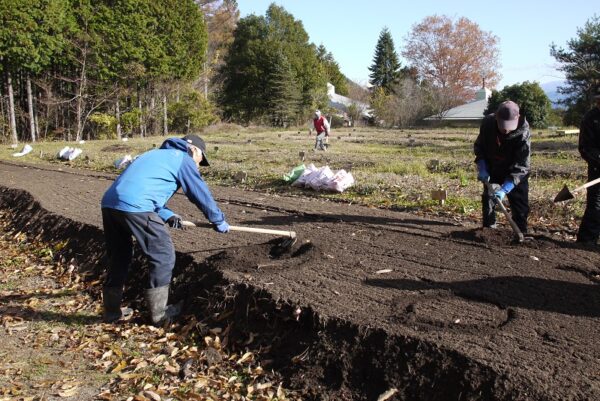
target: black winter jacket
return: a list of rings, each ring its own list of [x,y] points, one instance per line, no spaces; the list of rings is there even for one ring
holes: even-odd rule
[[[579,151],[583,159],[592,167],[600,168],[600,108],[596,107],[587,112],[584,116],[580,127],[579,142]]]
[[[529,174],[530,170],[530,163],[531,149],[529,125],[523,115],[520,117],[517,129],[507,134],[502,134],[498,129],[495,114],[490,114],[484,118],[481,124],[479,134],[474,145],[475,163],[482,159],[486,161],[488,169],[492,182],[503,183],[506,179],[511,179],[514,185],[518,185],[521,180]]]

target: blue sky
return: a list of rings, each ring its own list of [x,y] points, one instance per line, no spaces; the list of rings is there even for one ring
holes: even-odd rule
[[[594,0],[562,0],[534,1],[528,0],[480,1],[449,1],[419,0],[407,2],[399,0],[372,0],[368,1],[348,0],[237,0],[241,17],[251,14],[264,15],[269,5],[273,2],[283,7],[297,19],[302,21],[311,41],[317,45],[323,44],[339,63],[342,73],[354,81],[364,84],[368,82],[368,67],[372,64],[376,43],[383,27],[388,27],[403,65],[407,65],[400,54],[405,38],[413,26],[429,15],[446,15],[452,18],[465,17],[478,24],[482,30],[490,32],[499,38],[500,59],[502,79],[497,89],[525,81],[536,81],[542,84],[563,79],[562,73],[556,69],[556,63],[549,53],[551,42],[565,48],[568,40],[577,37],[577,29],[583,27],[586,21],[600,12],[600,6],[593,6]]]

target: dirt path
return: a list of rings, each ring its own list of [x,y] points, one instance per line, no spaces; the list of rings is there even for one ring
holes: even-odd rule
[[[407,214],[305,199],[282,197],[218,187],[213,190],[231,224],[295,230],[300,239],[293,253],[270,259],[268,237],[239,233],[220,235],[203,228],[173,233],[180,262],[175,284],[179,295],[191,305],[202,303],[194,292],[208,291],[207,276],[232,292],[222,294],[224,302],[233,297],[236,303],[235,323],[243,332],[276,332],[271,342],[274,364],[286,374],[291,385],[305,390],[305,397],[317,399],[373,399],[393,387],[399,392],[390,399],[582,399],[600,399],[599,369],[600,297],[598,285],[600,256],[597,251],[539,235],[534,246],[511,246],[508,230],[490,232],[448,221],[423,219]],[[22,208],[28,201],[11,188],[27,191],[47,211],[90,227],[93,244],[101,244],[99,201],[111,177],[83,171],[54,171],[1,163],[0,167],[1,207],[18,209],[23,216],[31,210],[31,225],[45,224],[45,231],[59,233],[64,220],[41,220],[34,208]],[[199,212],[181,195],[176,195],[169,205],[189,220],[199,220]],[[205,270],[188,270],[189,263],[199,264]]]

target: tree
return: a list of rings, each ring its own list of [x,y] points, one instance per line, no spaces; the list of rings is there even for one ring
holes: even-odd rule
[[[181,101],[172,104],[169,109],[169,113],[170,119],[169,123],[173,130],[183,134],[187,134],[217,121],[216,119],[212,103],[204,98],[203,94],[197,91],[193,90],[182,95]]]
[[[317,49],[317,57],[324,69],[326,76],[327,80],[335,87],[337,93],[341,95],[347,96],[348,92],[347,79],[341,72],[338,64],[333,57],[332,53],[327,51],[324,45],[321,44]]]
[[[240,19],[237,27],[234,40],[221,72],[223,79],[223,91],[219,100],[226,118],[231,118],[246,122],[264,120],[270,113],[272,89],[278,85],[272,81],[281,79],[278,74],[283,73],[287,74],[288,67],[281,65],[282,69],[275,75],[274,70],[279,63],[273,61],[284,56],[287,61],[283,64],[289,64],[289,71],[295,78],[299,93],[299,115],[307,115],[321,97],[326,96],[326,83],[324,69],[317,58],[315,46],[308,42],[308,35],[305,31],[301,22],[296,20],[281,7],[272,4],[268,9],[265,17],[253,15]]]
[[[485,115],[495,112],[500,104],[507,100],[511,100],[518,104],[520,109],[520,114],[524,116],[532,127],[540,128],[544,128],[548,126],[548,119],[551,113],[551,102],[541,87],[537,82],[530,82],[526,81],[521,84],[517,84],[505,87],[500,91],[492,91],[492,94],[488,100],[488,104],[487,108],[484,112]]]
[[[9,109],[13,142],[17,143],[17,137],[12,76],[16,73],[25,73],[30,136],[32,141],[36,141],[36,132],[31,77],[37,75],[50,64],[52,58],[61,51],[64,46],[64,40],[62,34],[64,30],[65,18],[68,9],[66,0],[15,0],[11,1],[0,1],[0,57],[6,77],[10,105]]]
[[[376,46],[373,64],[368,68],[371,72],[369,81],[373,86],[382,88],[387,92],[391,91],[394,84],[397,82],[400,77],[400,65],[391,34],[387,28],[384,28],[381,32]]]
[[[203,70],[198,83],[203,89],[206,98],[212,93],[221,90],[222,84],[220,77],[217,73],[222,66],[225,58],[234,39],[234,31],[239,19],[239,12],[236,0],[196,0],[203,12],[207,23],[208,33],[208,44],[206,60],[203,66]]]
[[[291,121],[296,121],[300,113],[301,93],[300,88],[293,70],[285,55],[280,52],[272,61],[273,70],[269,79],[268,102],[271,113],[272,125],[284,127],[288,126]]]
[[[225,117],[247,122],[257,118],[263,114],[267,106],[267,95],[265,91],[267,84],[268,49],[265,40],[268,28],[264,17],[252,15],[240,20],[235,33],[235,37],[221,72],[223,79],[223,91],[219,100],[224,112]]]
[[[451,106],[471,100],[476,90],[481,88],[483,82],[490,87],[495,86],[501,77],[498,72],[499,66],[499,50],[497,46],[498,38],[490,33],[482,31],[477,24],[462,16],[454,23],[449,17],[433,15],[425,18],[421,23],[414,25],[406,39],[406,43],[402,54],[418,72],[419,76],[444,92],[444,97],[452,99]]]
[[[567,42],[568,49],[559,48],[555,44],[551,44],[550,54],[562,65],[558,68],[566,74],[566,86],[559,87],[558,92],[567,96],[561,101],[567,108],[565,124],[579,124],[583,115],[588,109],[592,101],[593,90],[600,84],[600,17],[594,16],[585,23],[584,27],[577,30],[577,38],[572,39]]]

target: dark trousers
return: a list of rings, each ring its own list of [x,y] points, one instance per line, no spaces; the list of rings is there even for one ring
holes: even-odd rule
[[[103,207],[102,212],[103,223],[107,253],[109,260],[108,272],[105,283],[105,287],[122,287],[125,283],[133,255],[133,236],[150,264],[148,288],[161,287],[170,284],[172,273],[175,263],[175,249],[166,225],[158,215],[152,212],[131,213]]]
[[[577,241],[584,242],[595,242],[598,240],[600,233],[600,183],[587,188],[586,207],[578,233],[577,237]],[[593,166],[588,166],[588,181],[590,181],[600,177],[600,168]]]
[[[528,177],[524,177],[519,183],[507,196],[510,206],[512,219],[523,233],[527,233],[527,220],[529,212],[528,191]],[[484,184],[484,188],[482,196],[483,227],[490,227],[496,223],[496,213],[494,209],[494,202]],[[494,181],[492,178],[491,182],[500,184],[500,182]]]

